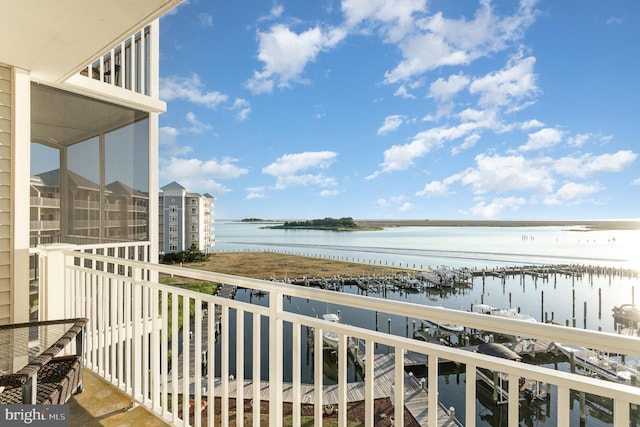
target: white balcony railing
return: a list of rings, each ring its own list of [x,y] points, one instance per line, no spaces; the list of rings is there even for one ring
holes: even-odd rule
[[[439,360],[445,359],[462,365],[466,374],[464,425],[475,426],[478,415],[476,407],[476,367],[506,373],[510,379],[536,379],[552,386],[558,426],[570,425],[570,391],[584,392],[613,399],[613,426],[629,426],[631,406],[640,404],[640,388],[489,356],[358,327],[327,322],[310,316],[284,310],[284,298],[300,298],[333,305],[456,324],[494,332],[591,347],[613,353],[637,356],[640,351],[639,338],[553,325],[527,322],[447,309],[310,288],[228,275],[126,260],[53,248],[41,251],[40,258],[48,275],[40,281],[50,295],[57,283],[63,283],[64,304],[44,303],[65,309],[61,316],[89,318],[86,352],[86,366],[129,394],[133,398],[176,426],[202,425],[200,402],[204,394],[215,389],[222,396],[219,421],[228,426],[232,391],[236,400],[250,399],[260,402],[262,386],[268,389],[270,426],[280,426],[283,422],[283,389],[292,388],[293,425],[300,425],[302,403],[313,403],[315,426],[322,425],[323,389],[323,330],[338,334],[338,408],[347,408],[349,384],[347,380],[347,342],[350,337],[363,341],[365,355],[373,355],[376,344],[391,347],[394,413],[396,425],[404,425],[404,402],[410,395],[405,391],[404,356],[406,351],[427,356],[428,379],[426,383],[428,408],[438,408],[438,380]],[[262,306],[159,284],[156,279],[160,273],[260,291],[268,295],[268,306]],[[373,402],[383,386],[389,396],[390,384],[374,384],[376,366],[365,357],[364,377],[365,425],[374,425]],[[302,327],[313,328],[313,384],[305,385],[301,380]],[[508,426],[519,426],[519,381],[512,380],[508,388]],[[292,330],[292,342],[287,344],[292,362],[290,385],[284,383],[285,341],[283,331],[285,325]],[[442,408],[427,412],[428,426],[442,425]],[[207,425],[214,425],[215,404],[212,398],[207,408]],[[165,357],[181,342],[194,344],[182,346],[182,356]],[[204,365],[220,368],[219,378],[203,373]],[[252,375],[244,375],[245,357],[254,364]],[[214,332],[219,327],[220,353],[216,357]],[[190,319],[191,327],[179,328],[180,309],[184,319]],[[236,421],[244,420],[243,405],[236,405]],[[339,425],[346,426],[347,412],[339,409]],[[260,360],[268,357],[268,372],[260,373]],[[312,388],[311,401],[303,400],[303,387]],[[193,419],[189,419],[188,407],[192,398],[196,404]],[[259,420],[260,405],[253,405],[253,420]],[[207,340],[202,340],[206,330],[211,332]],[[235,327],[235,341],[229,334]],[[263,344],[268,344],[269,352],[263,351]],[[233,361],[236,367],[234,373],[230,368]],[[240,380],[245,387],[235,387]],[[245,348],[245,339],[252,343]]]

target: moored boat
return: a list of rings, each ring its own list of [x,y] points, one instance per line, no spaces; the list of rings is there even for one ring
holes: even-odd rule
[[[614,307],[612,310],[613,317],[620,320],[630,322],[640,322],[640,308],[634,304],[624,304]]]
[[[438,329],[438,330],[456,334],[464,331],[464,327],[459,325],[423,319],[422,321],[423,327],[430,327]]]
[[[336,332],[328,331],[323,331],[323,340],[326,345],[334,349],[338,347],[339,336]],[[337,314],[333,313],[327,313],[322,315],[322,318],[327,321],[335,323],[340,323],[340,318]]]

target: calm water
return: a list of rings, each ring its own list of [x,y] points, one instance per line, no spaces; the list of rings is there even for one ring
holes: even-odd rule
[[[393,266],[424,268],[440,265],[475,268],[542,264],[580,264],[639,269],[640,264],[640,231],[583,231],[558,227],[471,227],[403,227],[367,232],[332,232],[312,230],[279,230],[261,229],[262,225],[227,221],[216,221],[216,251],[275,251],[295,254],[327,257]],[[535,279],[530,276],[510,278],[503,282],[500,278],[475,278],[471,288],[429,293],[392,290],[370,296],[464,310],[481,302],[498,307],[516,307],[539,320],[550,318],[582,328],[615,332],[616,328],[611,313],[611,307],[630,302],[640,288],[638,279],[606,275],[575,278],[558,275],[547,280]],[[340,310],[343,323],[375,329],[376,314],[351,307],[329,306],[325,304],[292,298],[284,302],[286,310],[315,316]],[[455,406],[459,418],[464,419],[464,373],[440,376],[440,399],[445,406]],[[555,394],[552,388],[552,401],[534,409],[521,407],[522,425],[540,426],[555,425]],[[490,394],[486,396],[479,392],[477,425],[506,426],[506,411],[491,403]],[[412,337],[414,321],[419,328],[421,320],[389,315],[381,311],[378,315],[379,330]],[[587,425],[611,425],[611,411],[607,409],[608,402],[588,402],[589,410]],[[302,382],[313,383],[312,340],[302,340]],[[325,351],[324,383],[336,382],[337,372],[334,355]],[[252,296],[248,291],[240,290],[235,299],[266,305],[269,298]],[[350,365],[348,376],[350,381],[361,380],[359,369]],[[290,380],[291,360],[285,360],[285,380]],[[572,415],[572,424],[579,425],[577,400]],[[285,331],[285,345],[291,347],[290,326]],[[245,348],[251,348],[251,332],[245,336]],[[346,286],[343,292],[360,293],[356,287]],[[252,372],[251,360],[245,362],[247,376]],[[268,365],[263,358],[262,373],[268,372]],[[388,351],[381,345],[375,351],[381,353]],[[567,370],[567,364],[561,362],[557,368]],[[268,332],[268,324],[263,322],[263,333]],[[231,333],[231,343],[234,347],[235,333]],[[248,316],[244,325],[252,325]]]

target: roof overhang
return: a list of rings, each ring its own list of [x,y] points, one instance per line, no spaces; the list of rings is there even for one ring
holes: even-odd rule
[[[34,78],[45,81],[60,83],[81,70],[120,42],[152,22],[182,2],[184,0],[62,0],[58,1],[46,0],[8,1],[0,7],[3,16],[0,20],[0,63],[28,70]]]

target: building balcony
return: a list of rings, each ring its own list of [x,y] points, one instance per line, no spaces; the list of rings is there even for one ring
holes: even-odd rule
[[[374,327],[359,327],[318,319],[315,313],[300,313],[292,309],[296,302],[309,301],[318,307],[332,307],[341,311],[362,310],[373,318],[392,316],[408,319],[426,319],[443,324],[453,324],[497,334],[526,337],[535,341],[588,347],[605,352],[638,357],[640,353],[640,338],[493,316],[235,276],[129,260],[126,251],[114,251],[119,258],[81,252],[80,247],[41,247],[41,286],[49,297],[41,298],[42,312],[53,318],[88,317],[86,336],[85,369],[125,393],[134,405],[143,407],[173,426],[226,424],[233,414],[238,421],[250,414],[255,420],[267,412],[270,426],[302,424],[302,410],[311,410],[315,425],[322,425],[323,411],[328,404],[337,409],[338,425],[347,425],[348,408],[355,400],[364,404],[364,424],[369,426],[380,420],[375,408],[376,399],[390,399],[395,425],[405,425],[405,407],[420,425],[455,425],[455,413],[438,402],[442,386],[438,379],[444,361],[458,366],[465,378],[458,412],[462,424],[474,427],[479,416],[476,383],[484,371],[496,372],[509,383],[502,393],[508,426],[518,426],[522,415],[521,384],[543,383],[554,425],[568,426],[575,393],[611,399],[613,426],[628,427],[640,404],[640,389],[636,386],[539,366],[391,334]],[[219,284],[222,288],[216,296],[160,284],[158,277],[163,275]],[[336,384],[325,385],[323,367],[329,356],[323,350],[327,336],[335,342]],[[229,289],[247,289],[262,297],[245,302],[223,296]],[[405,372],[415,359],[426,369],[426,378],[420,381]],[[348,375],[350,357],[362,366],[363,380],[354,381]],[[213,392],[216,405],[206,403]]]
[[[30,200],[30,205],[33,207],[48,207],[59,208],[60,206],[60,199],[44,197],[31,197]]]

